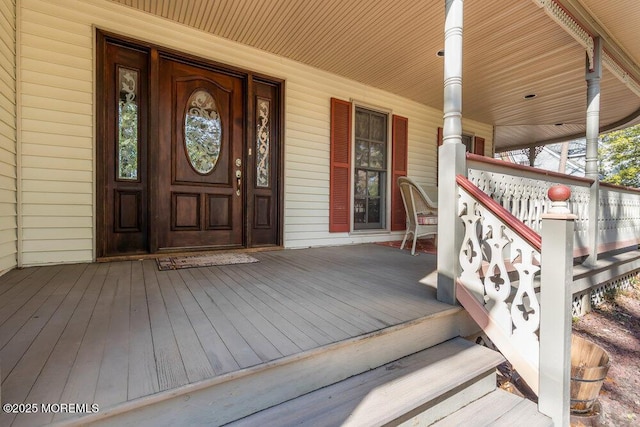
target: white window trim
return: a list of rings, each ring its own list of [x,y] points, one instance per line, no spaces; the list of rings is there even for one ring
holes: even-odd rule
[[[466,132],[463,129],[462,136],[467,137],[469,137],[471,141],[470,146],[470,150],[467,152],[474,153],[475,151],[475,134]],[[463,140],[463,144],[464,146],[464,142]]]
[[[392,156],[392,138],[391,119],[393,114],[392,110],[352,98],[350,98],[351,106],[352,110],[351,115],[352,116],[351,137],[352,145],[350,154],[352,159],[350,172],[352,180],[355,175],[355,151],[356,147],[355,138],[355,126],[356,108],[362,108],[381,113],[387,115],[387,165],[386,178],[385,197],[384,228],[355,230],[354,225],[354,212],[355,184],[353,180],[350,186],[350,200],[351,204],[350,213],[350,234],[361,236],[364,235],[387,234],[391,231],[391,226],[390,222],[391,214],[391,189],[392,171],[390,171]]]

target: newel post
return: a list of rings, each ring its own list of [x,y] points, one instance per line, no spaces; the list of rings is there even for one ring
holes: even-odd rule
[[[567,186],[557,185],[549,189],[548,196],[552,203],[551,209],[542,218],[541,280],[540,311],[539,401],[538,406],[541,412],[552,418],[555,426],[569,426],[571,343],[573,263],[573,240],[575,215],[571,214],[567,205],[571,192]]]

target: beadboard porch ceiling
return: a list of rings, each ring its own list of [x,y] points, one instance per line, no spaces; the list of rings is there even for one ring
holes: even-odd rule
[[[436,54],[444,44],[444,0],[316,0],[217,0],[110,0],[156,15],[386,90],[439,109],[443,106],[443,59]],[[535,0],[484,0],[465,2],[463,92],[463,117],[495,125],[495,145],[497,150],[543,143],[584,134],[586,110],[585,50],[576,40],[548,16]],[[561,4],[594,34],[602,35],[607,52],[640,82],[640,41],[637,34],[637,24],[640,20],[640,4],[635,0],[561,0]],[[605,67],[601,84],[601,129],[625,123],[640,122],[640,98]],[[537,94],[536,99],[524,100],[526,94]]]

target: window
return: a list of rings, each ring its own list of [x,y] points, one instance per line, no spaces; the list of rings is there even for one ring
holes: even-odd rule
[[[462,137],[462,142],[465,146],[466,152],[474,153],[473,146],[473,136],[467,134],[463,134]]]
[[[354,230],[381,229],[404,230],[406,217],[397,181],[398,176],[407,176],[408,128],[408,119],[397,115],[389,115],[357,106],[354,113],[351,102],[331,98],[330,159],[329,222],[329,232],[350,232],[352,223]],[[388,181],[392,182],[388,189]]]
[[[353,209],[353,221],[355,230],[366,229],[376,229],[385,228],[384,214],[386,210],[385,200],[386,196],[387,148],[387,115],[367,109],[356,107],[354,128],[355,132],[354,192]]]
[[[472,153],[484,156],[485,146],[485,139],[477,136],[473,136],[468,134],[462,134],[462,142],[465,146],[466,152]],[[437,142],[438,146],[442,145],[443,141],[443,129],[439,126],[437,136]]]

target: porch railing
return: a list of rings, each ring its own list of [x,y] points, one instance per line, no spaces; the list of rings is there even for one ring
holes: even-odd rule
[[[597,190],[598,219],[596,240],[590,239],[590,217],[594,180],[566,175],[525,166],[511,164],[498,160],[467,153],[467,167],[469,180],[530,228],[539,233],[541,229],[541,216],[549,210],[550,203],[546,198],[547,191],[552,185],[559,184],[568,186],[571,190],[571,197],[568,203],[570,212],[576,216],[574,236],[574,256],[588,255],[590,248],[590,241],[598,241],[597,253],[602,253],[616,249],[638,245],[640,241],[640,190],[600,183]]]
[[[599,194],[599,224],[598,228],[599,232],[600,252],[636,245],[640,244],[640,190],[636,189],[613,185],[604,183],[600,183]]]
[[[460,272],[456,287],[457,298],[496,346],[501,351],[536,394],[538,393],[538,367],[539,349],[538,332],[540,324],[540,306],[533,281],[539,275],[541,256],[541,237],[463,176],[457,176],[459,194],[459,216],[464,224],[464,236],[459,256]]]
[[[461,174],[456,177],[458,199],[458,214],[464,225],[464,235],[459,252],[459,271],[455,286],[457,299],[500,351],[514,367],[538,397],[540,411],[552,417],[556,425],[568,425],[571,312],[571,290],[573,279],[573,242],[575,217],[566,206],[570,191],[567,187],[555,189],[548,193],[554,200],[539,218],[542,236],[524,223]],[[517,198],[508,204],[523,206]],[[540,270],[543,263],[550,267]]]

